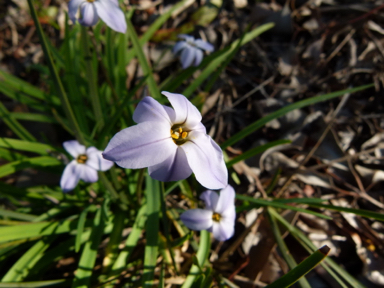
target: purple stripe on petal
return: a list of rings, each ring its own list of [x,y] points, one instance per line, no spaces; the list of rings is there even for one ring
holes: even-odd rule
[[[180,218],[184,225],[193,230],[204,230],[209,229],[212,225],[213,220],[212,219],[212,211],[207,210],[203,209],[192,209],[186,211],[180,215]]]
[[[95,8],[94,3],[84,2],[81,6],[80,8],[81,12],[81,19],[78,20],[81,25],[86,26],[92,26],[96,24],[99,18]]]
[[[207,190],[200,195],[200,199],[204,201],[205,205],[205,208],[212,211],[215,211],[215,208],[219,199],[219,195],[217,193],[210,190]]]
[[[86,152],[86,148],[85,146],[80,144],[77,140],[71,140],[63,143],[63,146],[66,151],[73,157],[75,158],[82,154],[85,154]]]
[[[223,214],[226,210],[230,209],[234,210],[235,191],[234,190],[232,186],[228,185],[226,187],[220,191],[220,196],[218,201],[215,207],[214,206],[214,211],[218,213]]]
[[[143,98],[139,103],[134,112],[133,116],[133,120],[137,123],[152,121],[154,122],[158,121],[170,123],[168,124],[171,125],[171,120],[167,111],[169,109],[173,110],[168,107],[162,105],[157,101],[151,97],[148,96]]]
[[[227,186],[228,182],[228,176],[221,149],[208,135],[199,132],[193,131],[189,133],[189,141],[180,146],[186,153],[189,164],[198,182],[205,187],[209,189],[221,189]]]
[[[182,64],[182,68],[185,69],[191,66],[192,63],[195,57],[195,55],[197,48],[187,45],[183,50],[181,54],[181,58],[180,59]]]
[[[95,8],[96,6],[97,13],[102,20],[112,29],[116,31],[121,33],[125,33],[127,28],[127,26],[125,16],[123,12],[118,5],[117,1],[103,0],[99,0],[94,2]]]
[[[203,50],[207,51],[212,52],[214,49],[213,45],[201,39],[196,39],[194,42],[196,46]]]
[[[220,220],[222,221],[218,222],[213,221],[212,230],[212,231],[214,238],[220,241],[224,241],[228,239],[233,236],[234,232],[234,222]]]
[[[78,164],[81,165],[81,172],[80,179],[81,179],[85,182],[89,183],[93,183],[97,181],[98,179],[98,175],[96,170],[84,164]]]
[[[86,0],[71,0],[68,4],[68,13],[69,17],[74,24],[76,23],[77,17],[77,13],[79,9],[80,4]]]
[[[100,171],[104,171],[108,170],[112,167],[114,163],[103,158],[102,155],[102,151],[101,151],[94,147],[89,147],[86,152],[88,159],[85,164],[85,165],[89,166],[94,169]]]
[[[162,162],[175,153],[177,146],[172,140],[170,136],[170,124],[165,122],[144,122],[125,129],[117,133],[111,140],[103,153],[103,157],[108,160],[116,162],[120,167],[135,169],[152,166]]]
[[[176,181],[180,180],[185,179],[191,175],[192,171],[188,164],[187,159],[185,153],[182,149],[178,148],[175,152],[175,154],[171,156],[164,161],[156,165],[148,167],[148,170],[151,177],[157,180],[165,182],[170,181]]]
[[[182,124],[190,129],[192,129],[200,123],[202,118],[201,114],[198,110],[184,95],[162,91],[161,93],[166,96],[169,100],[171,104],[174,109],[175,115],[173,122],[173,124]]]
[[[60,185],[63,192],[68,192],[74,189],[78,183],[80,178],[81,172],[81,164],[78,164],[75,159],[66,166],[64,170],[60,181]]]
[[[202,61],[203,57],[203,53],[200,49],[196,49],[195,58],[193,65],[195,66],[199,66]]]

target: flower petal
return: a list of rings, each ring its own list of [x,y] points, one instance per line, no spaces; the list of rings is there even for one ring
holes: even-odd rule
[[[127,26],[125,16],[123,12],[117,4],[116,1],[111,2],[110,0],[98,0],[100,1],[95,1],[94,4],[96,8],[97,13],[102,20],[112,29],[116,31],[121,33],[125,33],[127,28]]]
[[[148,167],[148,170],[151,177],[157,180],[166,182],[169,181],[176,181],[180,180],[185,179],[191,175],[192,171],[188,164],[188,162],[184,150],[178,148],[175,152],[175,154],[171,156],[164,161],[156,165]]]
[[[173,109],[160,104],[160,103],[151,97],[148,96],[143,98],[139,103],[135,110],[133,115],[133,119],[136,123],[140,123],[149,121],[158,122],[156,121],[162,122],[166,122],[172,125],[169,113],[174,113]],[[167,113],[167,109],[172,110],[172,112]]]
[[[89,166],[88,166],[84,164],[78,164],[82,166],[81,168],[81,172],[80,179],[81,179],[86,182],[91,183],[95,182],[98,180],[98,176],[97,171]]]
[[[201,49],[206,51],[213,52],[214,50],[214,49],[213,45],[201,39],[196,39],[194,42],[195,45]]]
[[[228,180],[227,170],[224,161],[222,152],[219,146],[208,135],[194,131],[189,132],[189,141],[180,146],[185,152],[190,166],[198,182],[209,189],[221,189],[227,186]]]
[[[200,199],[204,201],[205,203],[205,208],[212,211],[215,211],[215,208],[219,199],[219,195],[215,192],[210,190],[207,190],[200,195]]]
[[[189,67],[192,63],[195,57],[195,54],[197,49],[193,47],[188,44],[182,51],[180,60],[182,65],[182,68],[185,69]]]
[[[73,160],[66,166],[64,170],[60,181],[60,185],[63,192],[68,192],[74,189],[78,183],[82,172],[81,169],[81,164],[79,164],[74,160]]]
[[[234,232],[234,221],[226,220],[222,219],[218,222],[212,221],[213,223],[212,227],[212,231],[214,238],[220,241],[224,241],[228,239],[233,236]]]
[[[187,47],[189,47],[187,43],[184,41],[181,41],[177,42],[174,46],[172,50],[173,53],[176,54],[181,50],[182,50]]]
[[[102,157],[102,151],[101,151],[94,147],[89,147],[86,152],[88,158],[85,164],[89,166],[95,170],[101,171],[105,171],[110,169],[113,165],[114,163],[111,161],[107,160]]]
[[[165,122],[144,122],[134,126],[125,129],[117,133],[110,141],[103,153],[103,157],[108,160],[116,162],[120,167],[135,169],[152,166],[162,162],[175,153],[177,147],[170,136],[170,124]]]
[[[175,116],[172,120],[173,124],[182,124],[186,126],[191,129],[200,123],[202,118],[201,114],[198,110],[184,95],[162,91],[161,93],[166,96],[169,100],[175,112]]]
[[[214,212],[224,215],[226,211],[230,212],[230,210],[236,211],[235,210],[234,202],[235,196],[235,192],[232,186],[228,185],[225,188],[220,191],[220,194],[219,199],[217,203],[218,204],[214,206]]]
[[[202,50],[198,49],[196,49],[195,55],[195,59],[193,65],[195,66],[199,66],[203,58],[203,54]]]
[[[80,9],[81,11],[81,19],[78,20],[81,25],[86,26],[92,26],[96,24],[99,18],[94,5],[96,2],[93,3],[85,2],[81,5]]]
[[[80,144],[77,140],[71,140],[63,143],[63,146],[66,151],[72,156],[75,158],[79,157],[78,156],[86,153],[86,148],[85,146]]]
[[[208,229],[212,226],[213,222],[212,217],[212,211],[207,210],[203,209],[192,209],[186,211],[180,215],[180,218],[182,222],[183,222],[185,226],[192,230],[204,230]]]
[[[68,4],[68,13],[69,17],[74,24],[76,23],[77,17],[77,13],[79,9],[80,4],[86,0],[71,0]]]

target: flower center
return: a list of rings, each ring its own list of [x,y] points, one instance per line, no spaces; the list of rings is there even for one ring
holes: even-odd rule
[[[85,164],[88,158],[87,155],[83,154],[81,155],[79,155],[76,160],[77,162],[81,164]]]
[[[92,3],[96,0],[86,0],[87,2]]]
[[[212,218],[213,221],[218,222],[221,220],[221,215],[218,213],[213,213]]]
[[[182,145],[183,144],[187,141],[188,131],[183,130],[183,127],[176,125],[175,125],[171,128],[170,132],[173,142],[178,145]]]

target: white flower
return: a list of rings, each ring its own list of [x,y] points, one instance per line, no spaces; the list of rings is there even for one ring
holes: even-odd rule
[[[96,24],[100,17],[110,28],[118,32],[125,33],[127,28],[126,23],[125,16],[123,12],[120,8],[117,0],[71,0],[68,4],[68,10],[69,17],[74,24],[78,20],[81,25],[86,26],[92,26]],[[76,15],[80,7],[81,17],[79,20]]]
[[[201,62],[203,58],[203,50],[211,52],[215,49],[211,44],[201,39],[196,39],[192,36],[181,34],[177,36],[185,41],[180,41],[176,43],[172,50],[174,54],[181,53],[181,57],[180,59],[183,70],[191,66],[191,65],[198,66]]]
[[[180,215],[180,218],[185,225],[190,229],[195,230],[207,230],[213,233],[214,238],[220,241],[224,241],[233,236],[236,215],[234,202],[235,192],[232,186],[229,185],[221,191],[219,196],[216,192],[208,190],[202,193],[200,197],[205,203],[205,209],[193,209],[186,211]]]
[[[167,96],[174,109],[163,105],[150,97],[145,97],[138,105],[132,118],[138,125],[127,128],[117,133],[111,140],[103,153],[104,158],[115,162],[120,166],[125,168],[136,169],[147,167],[151,177],[160,181],[176,181],[187,178],[193,172],[200,183],[210,189],[220,189],[226,187],[228,176],[221,149],[206,132],[205,126],[201,123],[202,116],[195,106],[191,104],[184,95],[166,92],[161,93]]]
[[[97,171],[105,171],[109,169],[113,166],[113,162],[103,159],[102,155],[102,151],[98,150],[94,147],[87,148],[75,140],[63,142],[64,149],[74,158],[65,168],[62,176],[60,181],[60,185],[63,191],[66,192],[73,190],[81,179],[86,182],[92,183],[98,181],[98,176]]]

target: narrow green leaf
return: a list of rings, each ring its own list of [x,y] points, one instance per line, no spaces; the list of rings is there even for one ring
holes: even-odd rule
[[[270,29],[274,26],[274,23],[269,23],[262,25],[244,35],[244,37],[233,42],[230,47],[221,51],[217,54],[216,53],[214,58],[194,81],[184,90],[182,94],[187,97],[190,97],[195,90],[202,84],[204,80],[208,78],[215,70],[217,68],[229,57],[234,50],[238,48],[240,41],[242,46],[247,43],[264,32]]]
[[[273,209],[270,209],[269,212],[291,233],[307,251],[311,253],[317,250],[317,247],[305,236],[303,232],[302,232],[297,228],[292,225]],[[358,288],[367,288],[363,285],[347,272],[337,264],[330,258],[326,258],[324,262],[328,265],[322,265],[327,271],[331,271],[330,268],[332,269],[346,281],[351,287]],[[342,282],[340,285],[345,286]]]
[[[182,288],[187,288],[192,287],[193,284],[198,276],[202,274],[200,267],[203,267],[205,262],[207,259],[209,254],[210,246],[210,232],[206,231],[207,230],[203,230],[201,231],[200,232],[200,239],[199,248],[196,255],[197,261],[198,261],[198,265],[192,265],[192,266],[186,279],[182,286]]]
[[[291,143],[291,141],[290,140],[280,139],[282,140],[273,141],[257,147],[251,149],[234,158],[230,160],[226,163],[227,167],[228,168],[232,167],[234,164],[259,154],[263,152],[272,147],[274,147],[280,145]]]
[[[91,286],[90,284],[91,278],[95,263],[97,255],[98,248],[104,231],[105,224],[105,220],[103,216],[106,211],[104,211],[106,205],[102,205],[102,207],[98,209],[93,223],[92,231],[91,235],[89,239],[85,244],[81,257],[79,261],[78,269],[76,270],[75,277],[72,284],[72,288],[86,288]]]
[[[56,119],[50,116],[49,116],[42,114],[32,113],[20,112],[12,112],[10,115],[10,117],[16,120],[30,121],[39,122],[56,124],[58,123]]]
[[[43,155],[47,155],[52,151],[56,151],[56,149],[49,145],[35,142],[25,141],[16,139],[8,138],[0,138],[0,147],[4,147],[5,148],[18,150],[37,153]]]
[[[0,208],[0,216],[7,218],[9,218],[26,221],[32,221],[38,217],[35,215],[27,214],[13,211],[9,210],[5,210]]]
[[[55,85],[56,91],[60,98],[67,118],[70,123],[72,130],[75,134],[80,143],[85,144],[84,138],[82,134],[69,102],[68,98],[54,64],[51,54],[49,50],[49,46],[45,37],[44,33],[42,29],[35,9],[33,5],[32,0],[28,0],[30,10],[37,32],[39,36],[41,45],[50,71],[50,75]]]
[[[56,237],[50,237],[41,240],[36,243],[16,261],[16,263],[10,268],[0,282],[10,282],[23,281],[36,262],[42,257],[45,250],[49,247],[51,243]]]
[[[274,217],[272,216],[270,212],[271,208],[268,208],[267,211],[268,218],[276,241],[279,249],[284,259],[291,270],[291,271],[298,266],[297,265],[297,264],[284,241],[279,228]],[[307,280],[303,277],[298,280],[298,282],[299,286],[303,288],[311,288],[311,287]]]
[[[67,287],[71,280],[69,279],[57,279],[59,280],[54,280],[38,281],[28,282],[4,283],[0,283],[0,288],[34,288],[53,287],[58,287],[62,288],[63,287]]]
[[[120,253],[113,265],[109,278],[114,277],[118,275],[123,271],[127,264],[130,255],[134,248],[136,247],[146,223],[147,219],[146,213],[147,211],[147,206],[143,205],[140,209],[136,217],[136,219],[131,231],[125,243],[125,247]]]
[[[76,253],[79,252],[82,241],[82,237],[84,230],[85,223],[87,214],[88,214],[89,208],[92,206],[87,206],[80,214],[79,219],[77,227],[77,231],[75,241],[75,251]]]
[[[48,156],[41,156],[39,157],[29,158],[16,161],[6,164],[0,167],[0,177],[3,177],[21,170],[27,168],[33,167],[37,168],[41,167],[56,166],[62,165],[62,164],[58,159]]]
[[[270,285],[266,286],[266,288],[282,288],[289,287],[299,280],[302,277],[323,261],[328,254],[331,249],[325,245],[319,249],[303,261],[297,266],[286,274]]]
[[[328,216],[309,210],[297,207],[296,206],[286,205],[280,202],[276,201],[271,201],[262,199],[258,199],[243,195],[237,194],[235,198],[244,201],[248,201],[254,203],[258,206],[267,207],[272,207],[286,209],[296,211],[313,215],[324,219],[331,220],[332,218]]]
[[[10,113],[4,105],[0,102],[0,117],[5,123],[12,131],[14,133],[20,138],[24,140],[31,141],[36,141],[35,137],[30,134],[16,119],[12,117],[12,113]]]
[[[153,286],[154,275],[158,254],[158,244],[159,222],[160,203],[161,199],[160,195],[161,191],[159,182],[153,179],[147,174],[146,181],[146,191],[147,211],[146,234],[146,243],[144,255],[144,261],[143,282],[143,287],[149,288]]]
[[[127,32],[132,42],[135,51],[144,74],[145,75],[147,76],[147,83],[149,90],[150,94],[153,98],[158,99],[160,98],[160,93],[153,75],[152,71],[140,44],[138,37],[134,28],[129,18],[127,21]]]
[[[287,113],[296,109],[302,108],[310,105],[332,99],[343,95],[349,93],[353,93],[359,91],[364,90],[373,86],[373,84],[369,84],[367,85],[363,85],[355,88],[347,89],[335,92],[313,97],[296,102],[292,104],[286,106],[256,121],[239,132],[234,135],[223,143],[221,144],[221,148],[224,149],[236,143],[240,140],[262,127],[267,123],[272,120],[283,116]]]

